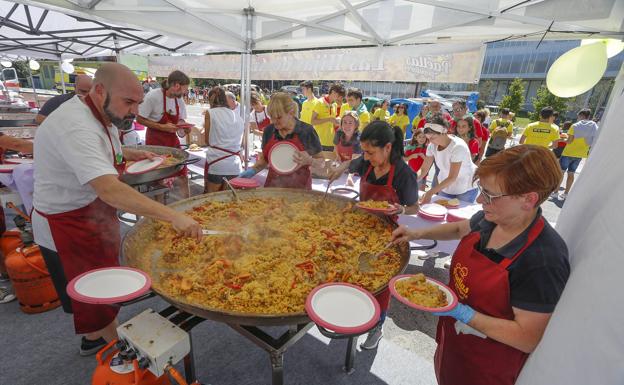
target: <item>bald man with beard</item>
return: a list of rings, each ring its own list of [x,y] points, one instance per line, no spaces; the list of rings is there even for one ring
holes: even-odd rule
[[[84,97],[88,94],[92,86],[92,80],[90,76],[83,74],[75,76],[75,91],[70,93],[55,96],[47,101],[42,107],[35,118],[35,122],[39,125],[54,111],[61,105],[75,96]]]
[[[83,99],[73,98],[61,105],[55,113],[49,116],[38,129],[34,145],[34,210],[32,221],[35,240],[40,247],[65,312],[73,312],[75,332],[83,335],[79,354],[88,355],[97,352],[106,342],[116,338],[118,307],[84,304],[69,299],[65,287],[71,279],[89,270],[119,265],[120,227],[115,213],[120,210],[168,222],[182,235],[201,239],[201,226],[191,218],[147,198],[118,179],[124,168],[125,161],[134,161],[154,157],[154,153],[121,147],[117,127],[122,127],[135,118],[144,94],[136,76],[124,65],[109,62],[96,71],[93,87]]]

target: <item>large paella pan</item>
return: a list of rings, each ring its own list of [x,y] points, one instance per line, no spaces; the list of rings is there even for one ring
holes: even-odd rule
[[[409,245],[401,245],[391,249],[374,263],[372,271],[363,272],[358,269],[358,257],[361,252],[381,250],[388,241],[391,232],[396,225],[379,217],[352,208],[352,201],[344,197],[330,196],[321,204],[321,192],[273,188],[239,191],[240,202],[235,201],[230,192],[220,192],[199,196],[172,204],[172,208],[187,212],[207,228],[226,232],[218,236],[205,236],[202,242],[177,236],[169,224],[144,218],[125,236],[122,247],[122,256],[125,264],[144,270],[152,277],[153,289],[165,299],[181,309],[204,318],[244,325],[274,325],[302,323],[309,321],[304,310],[305,297],[318,284],[331,281],[342,281],[357,284],[375,293],[384,289],[391,278],[404,270],[409,260]]]

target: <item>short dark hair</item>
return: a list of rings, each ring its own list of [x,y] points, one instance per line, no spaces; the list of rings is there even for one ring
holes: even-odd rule
[[[189,85],[190,83],[190,78],[185,74],[182,71],[176,70],[172,72],[171,72],[168,77],[166,81],[166,85],[168,86],[163,88],[167,88],[177,83],[184,86],[185,85]]]
[[[540,117],[543,119],[547,119],[551,118],[554,114],[554,111],[552,107],[548,106],[543,108],[542,108],[540,112]]]
[[[365,127],[360,137],[360,142],[366,142],[375,147],[383,147],[388,143],[392,143],[392,148],[390,156],[390,161],[393,163],[399,160],[401,160],[404,154],[403,139],[403,132],[400,127],[397,126],[393,127],[385,121],[373,121]]]
[[[500,111],[502,116],[503,115],[509,115],[510,111],[510,109],[508,108],[503,108]]]
[[[589,119],[591,116],[591,110],[588,108],[584,108],[579,111],[577,115],[582,116],[583,116],[587,119]]]
[[[332,84],[330,88],[328,93],[336,92],[339,96],[344,97],[345,95],[345,88],[342,84],[338,83],[334,83],[336,84]]]
[[[352,88],[351,90],[350,88],[347,94],[347,97],[354,97],[361,100],[363,97],[362,91],[360,89],[356,88]]]
[[[300,87],[303,88],[313,89],[313,82],[308,80],[309,81],[303,81],[300,83]]]
[[[459,104],[463,109],[467,108],[466,100],[459,98],[453,100],[452,104]]]

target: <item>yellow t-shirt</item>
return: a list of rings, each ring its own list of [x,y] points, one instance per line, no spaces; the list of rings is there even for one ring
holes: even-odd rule
[[[512,135],[513,133],[513,123],[510,121],[506,119],[500,118],[501,119],[497,119],[493,120],[489,127],[490,132],[492,133],[498,128],[499,128],[498,124],[500,123],[500,126],[506,128],[508,135]]]
[[[412,132],[413,132],[417,129],[419,124],[421,120],[422,119],[420,115],[416,115],[414,119],[412,121]]]
[[[377,120],[388,121],[390,117],[389,111],[380,108],[374,112],[373,116],[373,120]]]
[[[396,114],[392,114],[394,115],[390,116],[389,121],[388,121],[391,126],[399,126],[402,130],[405,136],[406,132],[406,128],[409,124],[409,117],[406,115],[402,115],[400,116]]]
[[[330,147],[334,145],[333,143],[334,135],[334,126],[332,122],[329,121],[321,124],[314,125],[314,129],[315,129],[319,137],[322,146],[326,146]],[[332,103],[331,105],[326,102],[324,97],[319,99],[318,98],[313,110],[316,114],[318,119],[323,119],[332,117],[336,117],[337,111],[337,107],[336,103]]]
[[[359,130],[361,131],[370,123],[371,117],[371,115],[367,110],[358,114],[359,124]],[[340,114],[341,119],[345,114],[347,111],[351,111],[352,110],[351,106],[347,103],[343,103],[341,107]]]
[[[311,124],[311,120],[313,111],[315,106],[318,101],[318,99],[314,98],[313,99],[309,99],[303,102],[300,116],[300,120],[306,123]]]
[[[537,145],[549,148],[552,142],[559,139],[559,135],[558,128],[554,125],[544,122],[535,122],[526,126],[523,134],[526,138],[524,144],[530,144]]]
[[[575,137],[572,142],[566,145],[562,153],[563,156],[573,157],[580,158],[587,158],[589,151],[589,146],[584,138]],[[568,131],[568,135],[574,135],[574,124]]]

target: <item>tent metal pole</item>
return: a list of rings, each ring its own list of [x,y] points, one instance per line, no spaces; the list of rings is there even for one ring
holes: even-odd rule
[[[251,109],[250,106],[251,70],[251,58],[253,46],[253,19],[254,9],[250,7],[244,9],[246,17],[246,30],[245,51],[241,56],[241,112],[244,123],[244,157],[245,169],[248,168],[250,147],[249,138],[250,134],[249,119]]]
[[[62,66],[62,58],[60,54],[59,57],[59,68],[61,81],[62,89],[62,93],[65,94],[66,92],[66,86],[64,78],[64,72]],[[58,50],[58,44],[57,46],[57,52]]]
[[[35,102],[38,108],[42,107],[41,106],[38,99],[38,94],[37,94],[33,76],[32,73],[32,71],[30,67],[30,61],[31,59],[27,57],[27,63],[28,71],[32,86]]]

